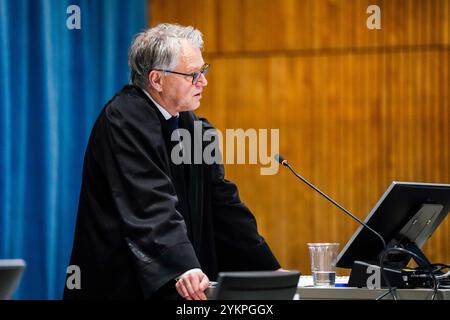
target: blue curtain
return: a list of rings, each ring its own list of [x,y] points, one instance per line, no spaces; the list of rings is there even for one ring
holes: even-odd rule
[[[146,28],[147,0],[79,0],[0,0],[0,212],[0,259],[22,258],[27,262],[27,268],[14,298],[21,299],[57,299],[61,297],[72,244],[78,199],[81,183],[82,164],[85,148],[91,128],[101,108],[115,92],[128,82],[127,50],[134,34]],[[77,5],[80,9],[80,29],[67,29],[67,20],[74,22],[73,10],[67,13],[69,5]]]

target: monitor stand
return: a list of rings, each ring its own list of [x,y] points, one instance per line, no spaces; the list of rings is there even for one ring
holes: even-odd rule
[[[391,241],[387,246],[389,248],[402,248],[415,254],[420,258],[411,257],[420,268],[426,270],[431,263],[415,242],[421,243],[424,242],[423,236],[427,234],[427,229],[433,225],[443,207],[443,205],[424,203],[398,234],[398,237]],[[399,252],[394,252],[387,255],[383,268],[391,286],[399,288],[408,288],[420,286],[426,287],[430,287],[430,279],[420,280],[422,282],[412,281],[414,277],[410,276],[415,272],[403,270],[406,266],[404,261],[408,261],[407,254]],[[352,287],[370,287],[376,282],[373,275],[380,276],[379,284],[383,287],[388,287],[381,275],[379,261],[354,261],[348,285]],[[429,274],[425,270],[423,274]]]

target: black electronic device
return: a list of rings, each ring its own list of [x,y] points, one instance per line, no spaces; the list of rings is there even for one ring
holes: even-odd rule
[[[0,300],[8,300],[13,298],[13,294],[15,290],[19,283],[26,266],[25,260],[19,259],[0,259]]]
[[[357,230],[340,253],[337,260],[337,267],[352,268],[348,286],[366,287],[369,275],[366,265],[379,266],[380,256],[387,250],[393,251],[386,255],[383,264],[388,278],[392,285],[400,288],[418,286],[431,286],[431,274],[429,278],[427,269],[430,263],[421,249],[424,244],[446,217],[450,209],[450,185],[446,184],[418,183],[414,182],[393,182],[376,204],[365,220],[365,224],[375,230],[386,241],[387,245],[385,249],[374,234],[361,226]],[[420,282],[417,272],[413,273],[405,269],[412,258],[424,270],[421,275],[424,280]],[[405,250],[414,253],[416,257],[406,253]],[[404,250],[389,250],[392,248],[399,248]]]
[[[300,272],[296,271],[255,271],[251,272],[223,272],[219,273],[217,284],[213,291],[212,296],[212,300],[292,300],[295,294],[300,276]]]
[[[450,209],[450,184],[421,183],[417,182],[393,182],[374,207],[364,222],[319,189],[295,171],[283,156],[276,154],[275,159],[287,168],[298,178],[360,224],[360,226],[346,245],[337,258],[337,267],[346,268],[352,268],[348,286],[366,287],[368,279],[371,275],[370,270],[379,270],[382,275],[380,285],[389,287],[391,292],[392,285],[402,288],[416,286],[431,287],[435,285],[435,275],[430,263],[422,251],[421,247],[445,218]],[[421,269],[413,272],[405,269],[412,257]]]

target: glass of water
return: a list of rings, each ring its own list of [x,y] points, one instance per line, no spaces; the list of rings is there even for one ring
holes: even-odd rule
[[[313,280],[314,286],[323,287],[330,287],[335,285],[336,269],[336,261],[339,247],[339,243],[307,243],[309,250],[311,262],[311,269]]]

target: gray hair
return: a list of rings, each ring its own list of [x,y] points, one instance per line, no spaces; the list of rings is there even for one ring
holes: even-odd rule
[[[148,81],[148,75],[151,70],[156,69],[173,69],[178,62],[179,54],[182,49],[183,41],[187,41],[196,47],[202,49],[203,45],[202,33],[191,26],[186,27],[175,24],[160,24],[155,27],[146,30],[136,35],[129,50],[128,60],[131,71],[131,83],[147,91]]]

